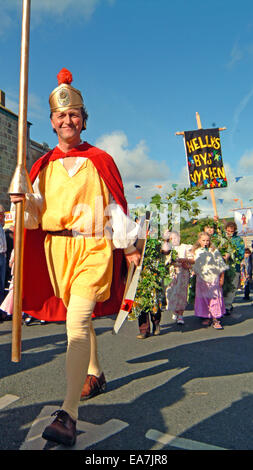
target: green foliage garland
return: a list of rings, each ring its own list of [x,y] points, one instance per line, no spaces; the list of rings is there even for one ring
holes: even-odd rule
[[[129,317],[130,320],[135,320],[143,312],[156,313],[161,306],[164,294],[164,289],[169,285],[172,280],[169,269],[172,263],[176,260],[178,256],[176,251],[172,249],[169,254],[170,258],[170,262],[165,267],[165,258],[161,251],[163,241],[161,231],[163,232],[164,228],[161,230],[159,222],[160,212],[161,206],[172,207],[173,203],[179,206],[181,212],[185,212],[191,217],[196,217],[200,212],[197,202],[193,200],[203,193],[199,188],[185,188],[180,190],[176,190],[170,193],[165,196],[165,201],[162,200],[161,196],[157,194],[152,198],[151,202],[158,210],[157,220],[158,224],[158,233],[155,234],[156,238],[152,238],[152,232],[147,240],[142,272],[140,277],[133,307]],[[172,230],[172,213],[168,213],[168,217],[166,229]]]

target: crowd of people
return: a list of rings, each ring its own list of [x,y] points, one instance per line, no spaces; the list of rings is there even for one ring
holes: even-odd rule
[[[252,280],[252,269],[253,255],[250,249],[245,247],[244,239],[238,235],[236,223],[230,220],[222,227],[217,228],[217,222],[210,221],[203,224],[202,230],[198,234],[196,243],[190,244],[180,243],[180,233],[173,231],[166,231],[163,235],[164,240],[162,250],[165,256],[165,264],[168,268],[171,279],[169,285],[165,288],[166,310],[170,312],[174,321],[180,325],[184,324],[184,312],[188,304],[193,302],[195,316],[199,318],[203,326],[211,325],[216,329],[223,329],[222,318],[230,314],[233,308],[233,303],[238,287],[244,288],[244,300],[250,300],[250,291]],[[137,338],[144,339],[151,335],[149,331],[144,331],[140,319],[139,324],[140,333]],[[161,314],[159,309],[159,316],[152,314],[151,322],[160,324]],[[171,252],[175,253],[172,261]]]
[[[164,241],[162,247],[162,251],[164,255],[164,261],[170,273],[171,281],[164,289],[165,307],[167,311],[171,312],[172,318],[179,326],[184,324],[184,312],[187,306],[194,298],[194,310],[196,317],[199,317],[203,326],[211,325],[216,329],[223,329],[221,320],[225,315],[229,315],[233,308],[234,297],[238,288],[243,289],[244,293],[243,299],[249,301],[252,282],[252,274],[253,254],[250,248],[246,247],[242,238],[238,236],[236,223],[232,221],[225,223],[224,232],[227,239],[231,241],[234,247],[232,275],[228,279],[228,288],[224,290],[223,288],[227,273],[231,272],[231,253],[221,253],[215,242],[217,235],[217,228],[215,222],[210,221],[203,225],[196,242],[192,244],[180,243],[180,233],[166,230],[163,236]],[[7,230],[3,230],[4,222],[4,208],[0,205],[0,231],[1,287],[0,321],[7,321],[12,319],[13,307],[13,283],[14,261],[13,234],[14,226],[10,226]],[[139,333],[136,338],[145,339],[151,335],[151,323],[153,328],[152,334],[156,336],[160,334],[160,325],[162,308],[160,304],[154,312],[141,312],[138,318]],[[35,321],[44,324],[48,322],[23,313],[24,324],[29,325]],[[176,252],[176,259],[171,263],[171,251]],[[191,301],[189,297],[189,290],[191,290]]]

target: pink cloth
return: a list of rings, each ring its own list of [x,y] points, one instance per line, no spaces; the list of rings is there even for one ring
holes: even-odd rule
[[[0,307],[0,309],[6,312],[7,314],[12,315],[13,313],[13,290],[12,287],[9,291],[9,292],[2,303]]]
[[[199,317],[210,318],[221,318],[225,313],[225,307],[222,290],[219,284],[219,276],[214,283],[209,283],[205,281],[199,276],[197,274],[196,281],[195,307],[195,315]]]
[[[167,288],[166,291],[167,309],[174,312],[178,311],[185,310],[187,303],[188,288],[189,280],[189,270],[181,267],[176,267],[172,282]]]

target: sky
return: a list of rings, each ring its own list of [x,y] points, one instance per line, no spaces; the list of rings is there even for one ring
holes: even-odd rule
[[[51,92],[57,85],[57,73],[64,67],[70,70],[73,76],[73,86],[81,91],[89,115],[86,132],[81,135],[83,139],[105,150],[112,155],[120,170],[129,204],[147,204],[155,193],[171,192],[173,183],[183,188],[189,186],[183,137],[174,133],[178,131],[197,129],[196,112],[200,114],[202,128],[227,127],[221,134],[222,155],[228,182],[228,188],[214,190],[217,209],[219,217],[232,217],[234,207],[252,207],[253,191],[253,5],[252,0],[181,0],[177,2],[170,0],[53,0],[31,0],[28,99],[28,119],[31,123],[30,138],[40,143],[46,142],[52,149],[57,143],[57,137],[53,134],[50,123],[48,99]],[[1,21],[0,26],[0,89],[6,93],[6,106],[18,114],[22,4],[22,0],[0,0]],[[213,208],[209,192],[207,189],[199,202],[203,216],[213,216]],[[238,175],[243,177],[236,182]]]

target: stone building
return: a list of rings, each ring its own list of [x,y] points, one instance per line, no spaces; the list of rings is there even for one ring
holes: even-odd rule
[[[17,153],[18,131],[18,115],[5,107],[5,93],[0,89],[0,202],[4,207],[7,212],[10,207],[10,202],[8,193],[8,189],[17,163]],[[27,151],[26,164],[28,172],[30,171],[31,167],[35,161],[49,150],[47,144],[40,144],[30,139],[30,129],[31,123],[27,121]]]

